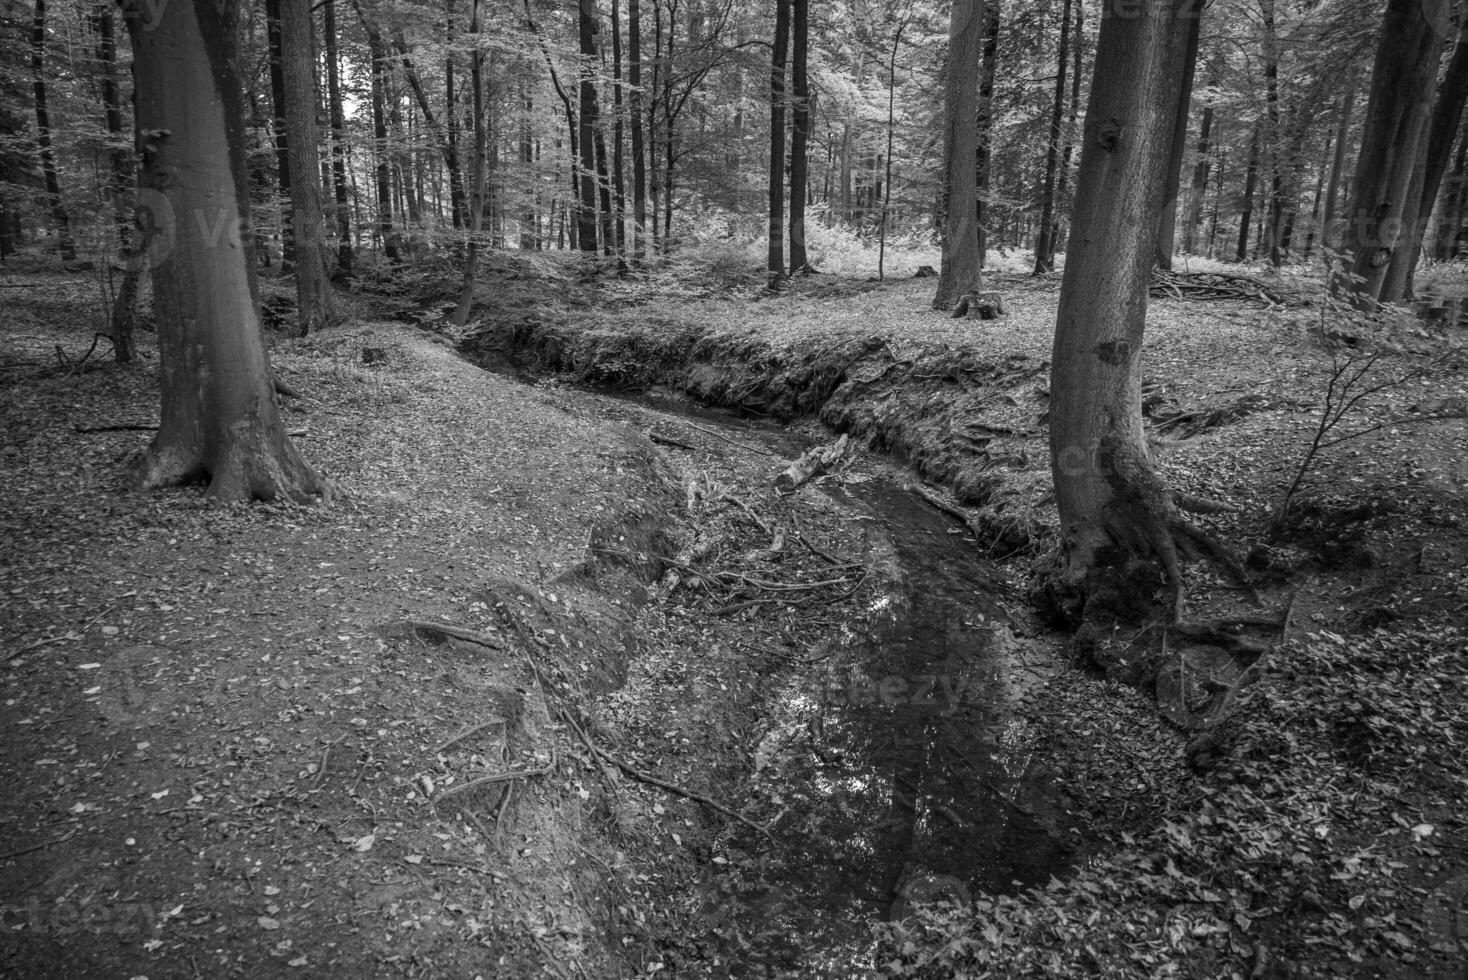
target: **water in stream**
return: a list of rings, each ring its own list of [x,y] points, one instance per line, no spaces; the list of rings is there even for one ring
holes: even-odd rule
[[[901,918],[921,901],[966,901],[977,892],[1005,892],[1045,882],[1074,862],[1061,796],[1034,758],[1033,735],[1016,706],[1055,670],[1045,647],[1017,638],[997,597],[1004,592],[998,567],[980,557],[969,531],[892,482],[879,478],[857,483],[824,482],[821,487],[857,520],[869,522],[889,584],[869,597],[863,615],[829,640],[807,672],[791,678],[776,699],[774,725],[756,752],[757,788],[787,810],[773,839],[742,861],[741,885],[710,896],[738,943],[725,951],[737,964],[733,976],[860,976],[874,920]],[[718,426],[739,442],[754,442],[793,459],[805,442],[787,429],[665,399],[637,397],[642,405]]]

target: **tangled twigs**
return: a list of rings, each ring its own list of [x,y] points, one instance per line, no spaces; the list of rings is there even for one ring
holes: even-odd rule
[[[435,803],[466,793],[484,786],[506,781],[542,777],[554,772],[557,762],[556,746],[551,744],[551,760],[544,766],[536,769],[514,770],[491,774],[473,779],[461,784],[447,788],[439,792],[434,798]]]
[[[1213,299],[1247,299],[1273,304],[1281,304],[1286,300],[1279,292],[1253,278],[1232,274],[1207,272],[1184,273],[1153,269],[1149,292],[1155,296],[1166,296],[1178,299],[1188,298],[1208,300]]]

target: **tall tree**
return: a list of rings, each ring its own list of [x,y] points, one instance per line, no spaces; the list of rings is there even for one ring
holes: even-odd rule
[[[485,206],[487,139],[484,99],[484,52],[481,42],[480,0],[471,0],[469,32],[474,46],[471,55],[471,82],[472,128],[474,141],[469,209],[469,240],[465,255],[462,289],[452,320],[461,329],[467,324],[474,299],[481,230]]]
[[[45,56],[47,33],[45,0],[35,0],[31,39],[31,70],[38,145],[46,193],[57,228],[59,252],[63,261],[75,261],[76,251],[70,225],[70,217],[63,200],[53,143],[53,137],[49,114],[48,95],[45,74]]]
[[[1204,107],[1200,123],[1197,150],[1198,156],[1191,177],[1184,231],[1183,251],[1193,255],[1195,248],[1195,238],[1208,183],[1211,162],[1210,142],[1214,108],[1211,100]]]
[[[1071,0],[1063,0],[1057,59],[1057,71],[1051,108],[1046,153],[1045,171],[1041,197],[1041,213],[1039,233],[1035,248],[1034,274],[1038,276],[1050,272],[1054,266],[1055,240],[1058,229],[1055,215],[1057,172],[1059,166],[1067,72],[1069,67],[1070,22]]]
[[[1357,303],[1368,308],[1395,298],[1382,294],[1393,254],[1410,240],[1410,232],[1402,227],[1420,141],[1426,132],[1442,46],[1439,26],[1448,22],[1447,0],[1388,0],[1375,58],[1362,142],[1352,186],[1352,215],[1346,244],[1352,253],[1350,282],[1337,285],[1350,291]]]
[[[1170,0],[1138,6],[1125,0],[1105,0],[1085,127],[1072,229],[1062,283],[1053,350],[1049,420],[1051,457],[1062,536],[1054,595],[1073,622],[1101,623],[1150,606],[1161,569],[1168,585],[1172,616],[1182,613],[1182,585],[1174,536],[1184,525],[1150,457],[1143,432],[1141,409],[1141,360],[1149,278],[1155,259],[1155,238],[1181,85],[1193,0]]]
[[[154,15],[127,18],[134,54],[136,123],[143,165],[139,186],[171,216],[172,245],[154,270],[154,298],[161,365],[161,423],[154,440],[135,465],[134,477],[142,487],[160,487],[207,479],[209,497],[222,501],[283,499],[304,502],[325,494],[326,485],[296,451],[280,419],[261,327],[253,268],[246,255],[250,209],[244,142],[245,125],[239,73],[238,7],[209,0],[173,0]]]
[[[108,186],[118,231],[118,242],[127,259],[121,282],[110,312],[109,327],[116,363],[130,363],[134,358],[134,335],[136,299],[143,266],[139,256],[133,256],[124,195],[131,176],[131,166],[123,139],[123,108],[116,73],[116,37],[115,18],[112,3],[102,2],[95,7],[92,23],[97,36],[97,58],[102,74],[103,107],[107,132],[114,145],[111,149]]]
[[[580,199],[577,217],[579,244],[584,253],[595,252],[598,246],[597,233],[597,178],[598,170],[595,138],[598,124],[598,102],[594,79],[597,66],[596,35],[599,29],[595,0],[579,0],[578,9],[579,47],[581,58],[579,72],[579,122],[580,166],[579,183]]]
[[[987,249],[988,199],[991,182],[991,146],[996,112],[994,90],[997,67],[1001,12],[998,2],[986,3],[985,27],[977,103],[976,136],[976,201],[975,210],[977,234],[977,248],[980,270],[984,265]],[[1078,18],[1077,42],[1074,46],[1078,58],[1080,50],[1080,35]],[[1083,2],[1076,5],[1079,18],[1084,8]]]
[[[380,37],[375,31],[368,31],[371,66],[371,106],[374,134],[375,182],[378,216],[377,226],[386,258],[394,265],[401,261],[397,237],[393,223],[386,106],[387,93],[388,53]]]
[[[642,98],[642,68],[641,13],[639,0],[628,0],[628,47],[630,150],[632,157],[633,180],[634,259],[639,261],[644,253],[644,242],[647,232],[647,164],[644,133],[644,116]]]
[[[291,172],[284,73],[281,32],[281,0],[265,0],[268,51],[272,101],[272,130],[277,162],[277,182],[282,206],[281,219],[282,270],[289,272],[293,268],[294,252],[290,202]]]
[[[791,275],[809,273],[811,269],[807,255],[805,226],[808,173],[807,147],[811,112],[808,72],[809,45],[808,0],[792,0],[791,10],[792,28],[791,66],[792,114],[790,161],[790,271]]]
[[[1258,175],[1261,138],[1260,124],[1256,123],[1252,130],[1249,153],[1246,166],[1245,182],[1242,198],[1242,206],[1236,255],[1236,261],[1243,262],[1248,258],[1248,240],[1254,204],[1256,186]]]
[[[1186,17],[1188,29],[1177,110],[1169,153],[1169,159],[1158,226],[1155,256],[1157,268],[1171,271],[1176,242],[1176,220],[1181,181],[1181,172],[1186,156],[1187,135],[1191,95],[1200,41],[1202,2],[1197,0],[1197,14]]]
[[[935,310],[950,310],[962,295],[980,288],[981,268],[977,222],[977,192],[974,162],[977,156],[977,92],[985,0],[954,0],[950,21],[945,93],[943,188],[940,199],[942,222],[942,258],[938,285],[932,305]]]
[[[1452,57],[1440,83],[1426,131],[1419,141],[1419,188],[1415,200],[1409,200],[1403,219],[1408,239],[1405,247],[1395,250],[1384,291],[1392,299],[1409,298],[1418,259],[1424,248],[1427,221],[1437,200],[1443,176],[1450,161],[1453,146],[1460,133],[1460,123],[1468,96],[1468,17],[1464,15]]]
[[[298,326],[300,337],[323,327],[332,320],[332,296],[324,259],[325,248],[318,147],[316,91],[313,66],[312,22],[310,0],[281,0],[281,40],[289,156],[292,173],[300,175],[291,188],[291,209],[298,305]]]
[[[769,211],[767,266],[771,287],[775,287],[785,275],[784,223],[785,211],[784,183],[785,179],[785,156],[786,68],[790,30],[791,0],[776,0],[776,15],[770,77],[770,121],[769,184],[768,189]]]
[[[346,146],[346,127],[340,75],[339,43],[335,13],[335,0],[323,0],[323,31],[325,43],[330,127],[331,133],[331,164],[335,219],[338,239],[337,258],[338,267],[343,275],[350,276],[353,270],[353,251],[347,177]]]

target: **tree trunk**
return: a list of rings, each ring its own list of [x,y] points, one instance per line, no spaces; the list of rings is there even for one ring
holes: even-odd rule
[[[994,87],[1001,13],[998,4],[986,4],[985,27],[976,116],[976,199],[975,210],[978,260],[981,273],[985,262],[987,249],[988,193],[991,182],[991,169],[990,165],[994,110]],[[1074,47],[1078,58],[1080,49],[1080,19],[1083,15],[1084,3],[1077,3],[1077,32]]]
[[[1442,212],[1442,220],[1446,227],[1439,228],[1437,256],[1441,261],[1449,261],[1459,254],[1464,236],[1465,205],[1468,205],[1468,137],[1460,137],[1453,172],[1449,179]],[[3,226],[0,226],[0,234],[4,233]]]
[[[1166,575],[1174,615],[1181,609],[1181,583],[1172,536],[1176,513],[1148,454],[1141,417],[1141,357],[1149,279],[1154,264],[1156,233],[1180,94],[1191,16],[1197,16],[1189,0],[1148,4],[1142,16],[1124,0],[1108,0],[1104,7],[1084,136],[1070,244],[1062,284],[1053,351],[1049,421],[1051,457],[1061,529],[1060,607],[1075,622],[1152,616],[1158,565]]]
[[[1054,239],[1056,232],[1055,199],[1066,88],[1066,78],[1069,65],[1070,20],[1071,0],[1063,0],[1057,60],[1057,73],[1051,107],[1045,162],[1045,169],[1041,200],[1041,213],[1039,233],[1035,246],[1033,274],[1038,276],[1052,271],[1054,263]]]
[[[1410,239],[1410,231],[1402,227],[1420,141],[1426,132],[1442,44],[1437,28],[1448,21],[1446,0],[1389,0],[1377,49],[1361,147],[1352,188],[1352,219],[1346,243],[1353,254],[1350,282],[1336,281],[1337,290],[1348,291],[1359,306],[1372,309],[1383,300],[1383,289],[1394,252]]]
[[[353,269],[353,255],[346,161],[346,131],[341,88],[337,30],[335,15],[335,0],[324,0],[324,28],[330,124],[331,128],[331,165],[335,218],[338,238],[337,259],[339,269],[344,276],[351,276]]]
[[[612,0],[611,15],[613,51],[614,115],[613,144],[613,176],[615,196],[616,230],[616,253],[619,258],[619,272],[625,273],[626,251],[626,205],[625,180],[623,66],[622,33],[619,0]]]
[[[963,294],[979,290],[981,273],[977,224],[977,193],[975,168],[971,162],[977,160],[977,81],[980,67],[981,37],[984,24],[984,0],[954,0],[949,29],[949,48],[945,90],[944,179],[940,209],[943,216],[942,259],[938,285],[932,305],[935,310],[949,311]]]
[[[1201,121],[1197,150],[1199,158],[1192,172],[1186,220],[1185,221],[1183,251],[1188,254],[1194,254],[1196,233],[1198,224],[1201,219],[1201,211],[1208,184],[1210,165],[1210,138],[1214,110],[1211,102],[1204,109]]]
[[[324,257],[325,246],[319,171],[316,88],[314,81],[310,0],[281,0],[281,43],[290,163],[292,172],[301,176],[292,187],[291,201],[297,287],[299,336],[303,337],[329,324],[332,319],[332,297]]]
[[[775,31],[770,76],[770,113],[771,117],[768,196],[769,208],[767,270],[773,288],[785,275],[784,229],[785,131],[785,75],[790,29],[791,0],[776,0]]]
[[[122,148],[123,132],[123,114],[120,92],[116,76],[116,45],[115,20],[112,4],[98,3],[92,16],[97,38],[97,59],[101,68],[104,115],[107,131],[114,144],[110,157],[108,191],[114,214],[119,246],[125,259],[123,277],[111,308],[109,328],[116,363],[125,364],[134,360],[135,303],[143,264],[132,253],[125,195],[132,174],[127,151]]]
[[[1073,143],[1076,131],[1083,63],[1084,41],[1084,3],[1075,3],[1075,24],[1071,42],[1073,53],[1073,63],[1071,73],[1071,86],[1065,142],[1061,154],[1056,194],[1057,210],[1063,212],[1074,150]],[[1058,221],[1052,228],[1052,238],[1049,244],[1050,261],[1053,268],[1055,253],[1060,246],[1061,237]],[[992,90],[992,78],[989,84]]]
[[[369,32],[369,49],[371,60],[371,97],[374,134],[375,178],[378,213],[378,229],[386,258],[395,266],[401,261],[392,218],[392,201],[387,141],[386,98],[386,74],[388,70],[388,54],[381,40],[373,33]]]
[[[1340,217],[1338,209],[1339,192],[1346,155],[1347,142],[1355,93],[1355,79],[1348,78],[1345,90],[1342,94],[1334,140],[1334,150],[1325,192],[1323,241],[1326,247],[1332,250],[1338,250],[1342,247],[1346,221]]]
[[[281,0],[265,0],[267,32],[273,114],[272,121],[281,209],[281,268],[285,273],[293,270],[294,256],[290,201],[291,175],[281,39]]]
[[[471,57],[471,98],[474,145],[468,219],[469,239],[465,256],[461,293],[453,317],[453,322],[460,330],[467,324],[473,304],[484,207],[486,180],[486,127],[484,113],[484,81],[483,77],[484,53],[480,43],[480,0],[471,0],[469,31],[473,45]]]
[[[63,201],[53,145],[45,78],[46,10],[44,0],[35,0],[31,47],[31,67],[38,145],[45,187],[53,218],[56,222],[60,257],[65,263],[76,260],[76,251],[71,232],[69,215]]]
[[[1283,187],[1282,139],[1279,108],[1278,61],[1274,0],[1259,0],[1263,29],[1263,51],[1267,129],[1265,133],[1265,143],[1268,149],[1271,179],[1268,205],[1268,257],[1271,267],[1278,269],[1282,263],[1280,244],[1280,224],[1284,208]]]
[[[645,254],[644,243],[647,233],[647,173],[642,94],[642,70],[640,0],[628,0],[629,114],[633,178],[634,261],[639,263]]]
[[[792,25],[791,78],[793,96],[790,159],[790,211],[789,226],[790,248],[789,267],[791,275],[808,273],[810,269],[806,246],[805,220],[808,174],[808,137],[810,125],[810,102],[808,72],[808,0],[793,0],[791,7]]]
[[[598,113],[598,104],[594,81],[597,59],[595,36],[598,29],[595,0],[579,0],[578,32],[581,60],[578,72],[579,82],[579,131],[578,136],[580,155],[579,192],[580,196],[577,225],[580,248],[583,253],[597,252],[597,167],[595,139]]]
[[[1410,298],[1418,259],[1425,245],[1426,226],[1437,199],[1443,176],[1450,161],[1453,145],[1459,134],[1464,105],[1468,98],[1468,18],[1464,18],[1451,60],[1438,90],[1419,156],[1420,184],[1419,192],[1408,200],[1410,213],[1403,217],[1408,238],[1404,247],[1395,250],[1388,278],[1387,299]]]
[[[1237,262],[1245,262],[1248,256],[1248,241],[1257,179],[1261,137],[1260,126],[1257,122],[1252,133],[1244,187],[1236,258]]]
[[[244,146],[245,127],[239,75],[238,7],[209,0],[172,0],[165,16],[128,18],[134,53],[136,119],[143,161],[140,186],[145,197],[171,219],[172,243],[154,273],[162,390],[161,427],[133,471],[142,487],[161,487],[208,479],[208,497],[222,501],[283,499],[304,502],[325,494],[326,485],[297,453],[280,420],[260,324],[253,268],[246,255],[250,208]]]
[[[1199,2],[1196,10],[1186,16],[1188,27],[1177,113],[1173,128],[1157,234],[1155,256],[1157,268],[1171,271],[1176,242],[1176,220],[1182,168],[1185,161],[1190,103],[1199,45],[1203,5]]]

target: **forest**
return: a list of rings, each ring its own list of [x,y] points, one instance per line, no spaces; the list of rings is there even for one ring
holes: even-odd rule
[[[0,677],[0,977],[1468,978],[1468,1],[1402,0],[7,0],[0,17]]]

